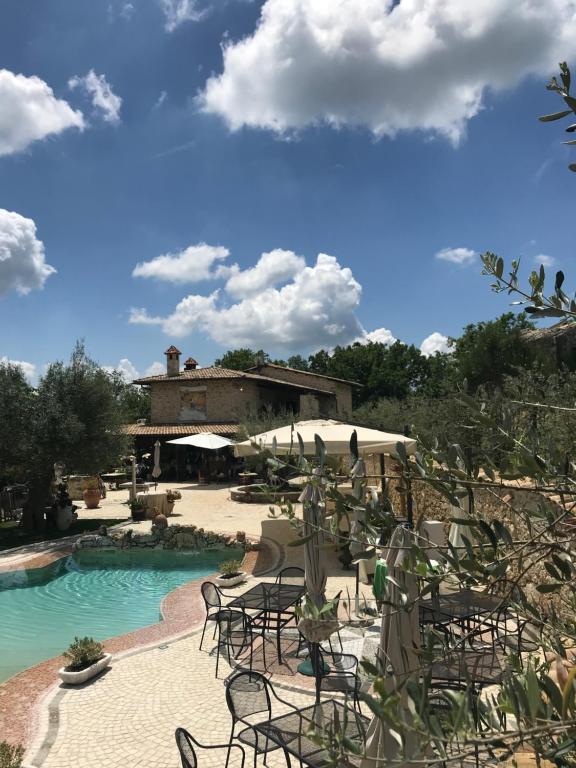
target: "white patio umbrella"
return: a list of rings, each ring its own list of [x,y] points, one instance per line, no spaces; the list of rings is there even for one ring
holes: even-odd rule
[[[222,436],[211,433],[201,433],[166,441],[170,444],[192,446],[210,450],[217,450],[232,445],[232,441]]]
[[[152,472],[152,477],[156,480],[160,476],[162,471],[160,465],[160,449],[161,445],[159,441],[157,440],[154,445],[154,466]]]
[[[386,559],[389,575],[397,582],[387,581],[381,628],[380,643],[377,654],[382,665],[389,673],[386,679],[386,686],[389,691],[393,691],[410,676],[419,674],[419,621],[417,578],[403,569],[409,558],[409,550],[414,541],[414,534],[411,530],[398,526],[392,535]],[[402,757],[399,753],[399,745],[387,726],[379,717],[374,716],[367,730],[365,757],[360,764],[361,768],[382,768],[390,761],[399,761]],[[405,765],[409,765],[411,759],[417,759],[418,743],[408,730],[404,745]],[[410,723],[411,715],[408,709],[406,689],[402,687],[398,716]]]
[[[305,454],[311,455],[315,453],[315,435],[319,435],[323,440],[328,454],[335,455],[349,455],[349,444],[353,431],[357,432],[358,448],[360,454],[376,453],[389,454],[395,452],[397,442],[403,443],[409,455],[416,452],[416,441],[403,435],[384,432],[380,430],[357,426],[330,419],[317,419],[298,422],[252,436],[248,440],[235,444],[234,451],[236,456],[252,455],[258,453],[259,448],[272,449],[274,438],[276,442],[276,453],[281,454],[299,451],[297,434],[301,435]]]
[[[456,548],[461,548],[465,547],[464,538],[467,538],[472,544],[474,541],[474,535],[471,527],[464,523],[457,523],[453,522],[450,527],[448,539],[449,543]],[[451,517],[461,520],[465,520],[469,519],[473,510],[473,496],[470,498],[472,494],[470,493],[460,499],[460,508],[451,504]]]

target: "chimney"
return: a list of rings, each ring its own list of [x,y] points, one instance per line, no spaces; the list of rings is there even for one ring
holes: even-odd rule
[[[190,357],[185,361],[184,366],[184,370],[187,371],[191,371],[196,369],[198,365],[197,361],[191,357]]]
[[[178,376],[180,373],[180,367],[179,360],[181,352],[174,346],[172,345],[164,353],[167,357],[167,376]]]

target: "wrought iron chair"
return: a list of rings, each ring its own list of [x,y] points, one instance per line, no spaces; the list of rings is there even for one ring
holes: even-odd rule
[[[201,651],[207,624],[210,620],[215,623],[214,632],[215,637],[217,627],[216,626],[218,612],[226,606],[222,601],[228,597],[219,587],[212,582],[206,581],[201,586],[201,594],[204,601],[206,611],[206,615],[199,648]]]
[[[251,617],[242,610],[228,609],[221,609],[216,616],[216,621],[218,633],[216,668],[216,676],[217,678],[221,652],[225,652],[229,665],[232,665],[232,659],[238,660],[245,651],[249,651],[249,668],[252,670],[254,630]]]
[[[231,744],[206,745],[202,744],[183,728],[177,728],[175,732],[175,737],[181,760],[182,768],[195,768],[199,765],[195,747],[202,749],[228,749],[228,758],[231,748],[239,750],[241,755],[241,768],[244,768],[245,760],[245,752],[242,746],[235,744]]]
[[[277,574],[276,581],[277,584],[287,584],[299,586],[305,586],[305,572],[302,568],[294,566],[289,566],[284,568]]]
[[[329,653],[323,648],[319,646],[320,674],[317,678],[317,692],[341,693],[348,697],[352,698],[354,708],[360,713],[360,702],[361,680],[357,673],[358,661],[356,655],[339,652]]]
[[[273,686],[265,676],[258,672],[250,670],[243,670],[230,677],[226,684],[226,702],[232,718],[232,724],[229,747],[235,746],[232,740],[236,739],[254,749],[254,768],[256,768],[258,755],[264,755],[264,762],[268,752],[279,749],[279,745],[271,741],[255,729],[255,723],[250,723],[247,718],[264,712],[265,717],[261,718],[262,722],[272,719],[272,698],[297,713],[297,708],[279,697],[274,690]],[[235,735],[234,731],[238,722],[247,727]],[[226,763],[228,767],[229,751]]]

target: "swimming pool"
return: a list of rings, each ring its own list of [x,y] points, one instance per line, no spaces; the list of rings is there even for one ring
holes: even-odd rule
[[[218,570],[219,563],[232,557],[243,557],[239,550],[188,552],[131,549],[122,551],[84,550],[41,569],[13,571],[0,574],[0,682],[34,664],[62,653],[76,636],[91,636],[101,641],[160,621],[160,603],[167,594],[188,581],[204,577]]]

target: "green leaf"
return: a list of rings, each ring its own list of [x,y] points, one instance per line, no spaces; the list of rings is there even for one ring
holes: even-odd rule
[[[286,546],[291,547],[297,547],[303,545],[312,540],[316,536],[316,532],[307,536],[303,537],[287,542]]]
[[[542,116],[537,119],[542,122],[549,122],[561,119],[571,114],[572,109],[563,111]]]
[[[550,593],[558,590],[564,585],[561,583],[547,583],[545,584],[540,584],[536,586],[537,591],[543,594]]]

